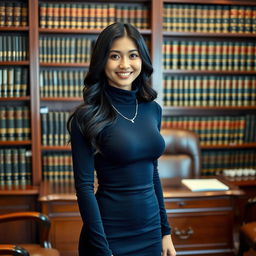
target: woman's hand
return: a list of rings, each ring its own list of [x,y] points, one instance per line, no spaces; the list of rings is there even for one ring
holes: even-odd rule
[[[173,244],[172,240],[171,235],[165,235],[164,237],[163,235],[162,242],[162,256],[176,256],[176,251]]]

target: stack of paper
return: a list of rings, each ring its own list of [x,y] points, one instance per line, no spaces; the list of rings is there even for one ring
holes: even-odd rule
[[[228,186],[221,182],[217,179],[211,178],[213,179],[182,179],[182,183],[186,186],[192,191],[217,191],[228,190],[229,188]]]

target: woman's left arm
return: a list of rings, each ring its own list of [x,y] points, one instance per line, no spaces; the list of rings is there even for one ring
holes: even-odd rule
[[[161,221],[162,241],[162,256],[176,256],[176,252],[172,241],[171,234],[171,229],[168,223],[168,219],[164,203],[163,193],[161,184],[158,171],[158,162],[156,159],[153,164],[154,164],[153,182],[154,184],[155,193],[158,201],[160,212]],[[155,104],[157,105],[158,113],[158,127],[159,133],[161,128],[162,114],[162,110],[159,104]]]
[[[160,212],[161,221],[162,239],[162,256],[175,256],[176,252],[171,238],[171,229],[168,223],[168,220],[164,204],[163,193],[161,184],[158,172],[157,164],[157,160],[155,161],[154,162],[154,175],[153,179],[155,191],[157,198],[159,206]]]

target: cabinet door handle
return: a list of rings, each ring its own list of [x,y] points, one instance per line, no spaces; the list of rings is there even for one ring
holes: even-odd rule
[[[194,230],[190,227],[188,228],[186,229],[188,230],[179,230],[178,228],[174,228],[174,229],[173,233],[180,239],[185,240],[189,239],[194,233]]]
[[[179,201],[178,203],[177,201],[177,205],[181,207],[182,206],[186,205],[187,204],[183,201]]]

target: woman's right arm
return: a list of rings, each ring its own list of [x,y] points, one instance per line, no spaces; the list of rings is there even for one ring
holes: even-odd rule
[[[71,144],[72,150],[73,168],[75,183],[76,193],[81,216],[84,224],[88,233],[88,237],[92,246],[94,247],[97,256],[110,256],[112,255],[104,230],[101,217],[100,212],[97,201],[94,194],[94,156],[93,151],[91,147],[84,137],[79,129],[75,119],[73,119],[71,125]]]

